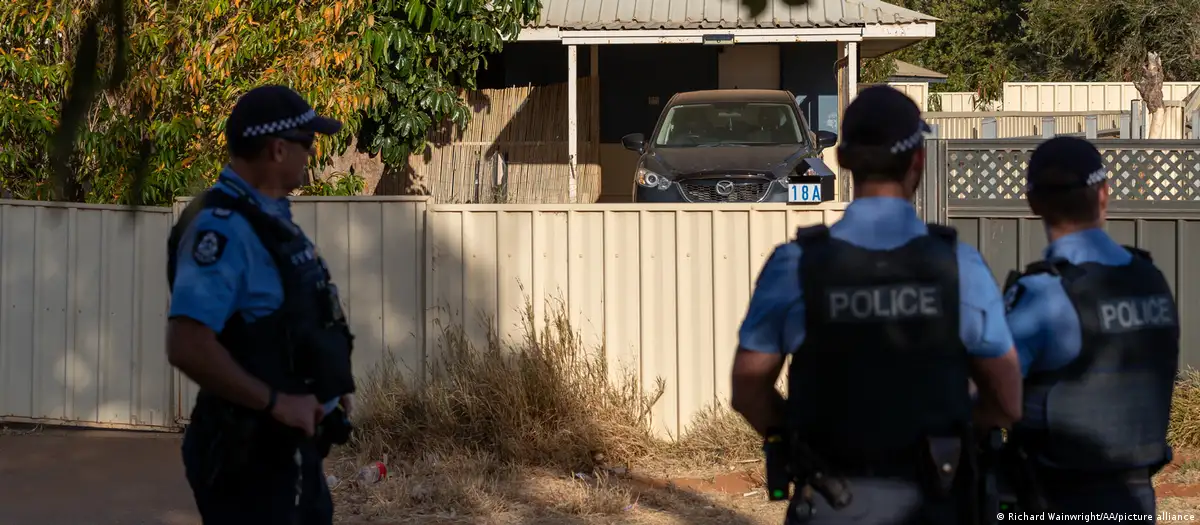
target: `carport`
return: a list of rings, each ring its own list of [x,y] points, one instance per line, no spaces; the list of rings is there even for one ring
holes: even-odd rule
[[[598,115],[601,165],[620,173],[621,166],[635,161],[615,143],[622,130],[645,126],[645,121],[666,99],[659,95],[695,89],[734,88],[786,89],[796,94],[814,128],[835,131],[841,110],[857,94],[859,59],[878,57],[934,36],[937,18],[877,0],[813,0],[792,7],[779,0],[767,0],[765,9],[755,17],[736,0],[598,0],[591,2],[564,0],[544,0],[539,21],[521,32],[518,42],[559,42],[566,47],[568,94],[568,160],[572,177],[569,191],[574,202],[579,149],[579,46],[587,46],[591,81],[603,86],[590,111],[597,113],[603,99],[607,114]],[[646,65],[643,57],[617,53],[615,49],[644,44],[692,44],[686,49],[708,51],[715,58],[716,79],[706,65],[708,59],[683,57],[682,48]],[[638,90],[639,82],[659,67],[686,67],[688,62],[701,65],[670,75],[673,85]],[[626,112],[639,121],[603,127],[615,120],[626,118]],[[612,68],[614,60],[620,68],[601,75],[601,67]],[[601,45],[615,50],[608,56],[602,56]],[[633,64],[643,60],[641,69]],[[622,79],[613,83],[615,73]]]

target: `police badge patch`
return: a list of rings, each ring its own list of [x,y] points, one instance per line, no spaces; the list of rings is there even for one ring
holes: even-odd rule
[[[226,236],[214,230],[202,230],[196,233],[192,254],[194,261],[201,266],[209,266],[219,261],[223,253],[228,240]]]

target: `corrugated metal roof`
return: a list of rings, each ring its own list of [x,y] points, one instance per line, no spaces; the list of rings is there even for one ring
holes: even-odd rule
[[[766,0],[766,8],[756,17],[751,17],[740,0],[543,0],[539,22],[530,27],[551,27],[580,30],[662,29],[723,29],[848,27],[872,24],[892,24],[937,21],[935,17],[877,0],[811,0],[792,6],[781,0]]]
[[[892,77],[909,77],[920,78],[943,79],[948,78],[946,74],[927,69],[917,65],[902,61],[895,60],[896,70]]]

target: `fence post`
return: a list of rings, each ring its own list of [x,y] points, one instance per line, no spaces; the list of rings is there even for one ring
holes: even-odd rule
[[[1087,115],[1085,118],[1085,137],[1090,140],[1098,139],[1098,115]]]
[[[1131,139],[1131,121],[1130,114],[1122,113],[1119,118],[1120,126],[1120,134],[1119,138],[1124,139]]]
[[[1191,120],[1191,131],[1192,129],[1191,138],[1194,139],[1200,139],[1200,110],[1195,110],[1190,114]]]
[[[1044,116],[1041,123],[1042,127],[1042,138],[1048,139],[1056,136],[1056,127],[1055,118],[1051,116]]]
[[[996,117],[982,117],[981,134],[980,138],[987,139],[994,139],[998,138],[998,126]]]
[[[1144,138],[1143,131],[1143,125],[1142,102],[1139,100],[1134,100],[1131,104],[1131,115],[1130,138],[1135,139],[1140,139]]]
[[[940,135],[940,128],[939,124],[929,124],[930,128],[929,139],[938,139]]]

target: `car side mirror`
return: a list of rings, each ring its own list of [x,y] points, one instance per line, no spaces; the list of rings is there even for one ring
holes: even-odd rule
[[[625,149],[636,152],[640,154],[644,153],[645,141],[645,136],[640,133],[632,133],[634,134],[629,134],[622,137],[621,142]]]
[[[822,130],[816,132],[817,144],[819,148],[826,148],[834,146],[837,142],[838,137],[837,134],[832,132]]]

